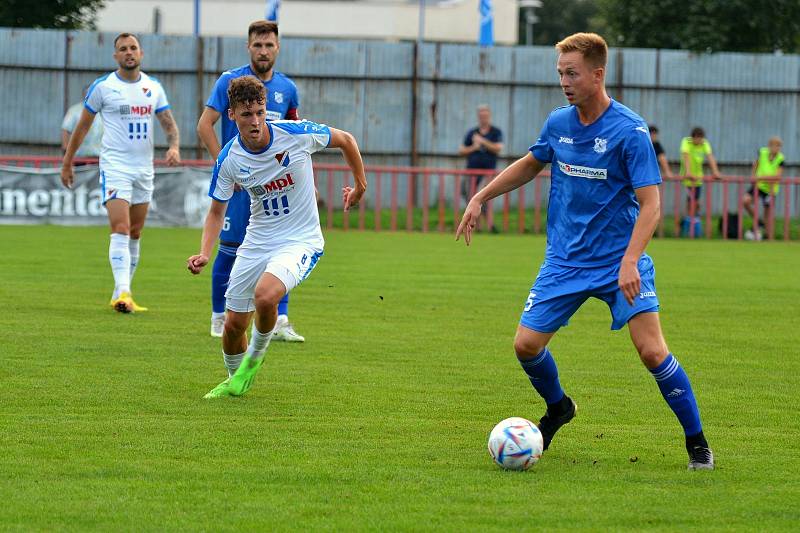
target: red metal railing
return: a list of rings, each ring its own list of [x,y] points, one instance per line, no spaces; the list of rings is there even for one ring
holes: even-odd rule
[[[663,238],[665,234],[664,218],[667,210],[662,207],[666,192],[671,188],[672,204],[673,234],[691,238],[705,237],[710,239],[713,235],[713,222],[716,212],[719,222],[721,238],[728,239],[731,224],[736,224],[736,238],[741,239],[745,236],[744,227],[745,219],[751,216],[745,207],[745,199],[749,194],[752,213],[752,228],[757,236],[762,221],[766,231],[766,239],[771,240],[775,239],[777,217],[781,215],[783,240],[787,241],[793,238],[791,221],[798,218],[800,207],[800,178],[795,177],[782,179],[779,183],[781,190],[779,195],[771,194],[767,197],[772,208],[765,207],[756,186],[757,180],[749,176],[726,175],[717,180],[710,177],[703,178],[703,190],[700,200],[695,199],[682,184],[683,177],[666,178],[660,187],[662,201],[661,218],[656,234]],[[696,235],[695,219],[703,220],[703,235]],[[734,198],[736,211],[731,213],[731,198]],[[689,222],[688,227],[680,228],[688,217]],[[765,221],[762,211],[769,211]],[[730,220],[735,215],[734,221]],[[794,197],[794,208],[792,203]]]
[[[474,194],[481,179],[487,181],[495,175],[495,171],[436,168],[366,165],[369,189],[364,199],[356,210],[339,215],[341,203],[341,187],[352,183],[349,170],[346,165],[318,164],[314,168],[318,190],[324,203],[325,224],[329,229],[338,226],[347,231],[354,227],[360,230],[369,229],[366,216],[370,210],[374,231],[391,230],[451,232],[454,223],[460,219],[464,200]],[[660,186],[662,203],[661,218],[656,233],[660,237],[668,236],[666,217],[672,218],[671,236],[682,235],[690,238],[714,236],[714,220],[719,223],[722,238],[727,239],[731,223],[736,225],[736,238],[741,239],[745,236],[744,219],[749,216],[745,209],[744,197],[755,181],[751,177],[728,175],[719,180],[704,178],[703,196],[697,202],[688,195],[680,177],[667,178]],[[549,191],[549,173],[545,173],[528,185],[489,202],[486,209],[486,225],[494,227],[499,209],[499,229],[506,233],[510,231],[540,233],[544,232],[545,186]],[[765,238],[775,240],[777,217],[782,219],[782,239],[787,240],[800,238],[800,232],[790,224],[800,214],[800,178],[782,178],[780,194],[770,196],[772,208],[765,222]],[[0,165],[51,168],[59,166],[61,161],[59,157],[23,156],[0,156]],[[764,209],[756,190],[752,203],[752,228],[758,228]],[[213,162],[206,160],[183,160],[183,166],[210,167]],[[696,235],[696,218],[702,221],[703,235]],[[97,159],[76,159],[76,162],[95,164]],[[389,211],[388,221],[383,221],[387,203]],[[512,229],[512,218],[516,218],[516,227]],[[736,222],[730,220],[735,213]]]

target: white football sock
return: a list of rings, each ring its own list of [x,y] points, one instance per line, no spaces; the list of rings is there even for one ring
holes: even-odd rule
[[[211,318],[214,319],[224,318],[225,316],[225,312],[213,312],[212,310]]]
[[[251,355],[251,360],[257,360],[263,357],[272,337],[273,331],[271,331],[264,333],[259,332],[254,323],[250,342],[248,347],[248,351]]]
[[[132,285],[132,281],[139,261],[140,253],[140,239],[134,239],[130,238],[129,241],[130,265],[130,273],[129,277],[130,279],[129,284]]]
[[[234,375],[236,371],[239,367],[243,358],[246,353],[247,352],[243,353],[231,355],[225,354],[223,350],[223,355],[224,363],[230,378]]]
[[[110,235],[109,255],[109,259],[115,284],[114,298],[117,298],[123,292],[130,292],[130,261],[129,236],[124,234],[114,233]]]

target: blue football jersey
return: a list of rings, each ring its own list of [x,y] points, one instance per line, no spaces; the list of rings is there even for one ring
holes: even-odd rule
[[[227,92],[230,81],[236,78],[254,74],[249,64],[224,72],[218,79],[206,104],[220,113],[221,131],[221,145],[225,146],[232,139],[238,135],[238,130],[234,121],[228,118],[229,101]],[[299,105],[299,98],[296,86],[292,80],[280,72],[273,71],[273,76],[269,81],[264,83],[267,97],[267,120],[281,120],[285,118],[290,109],[297,109]],[[230,201],[226,213],[225,222],[219,240],[232,243],[239,243],[243,242],[250,212],[250,199],[245,191],[236,191]]]
[[[625,106],[612,99],[609,108],[591,125],[580,124],[576,106],[566,106],[555,109],[546,120],[538,140],[529,150],[539,162],[550,163],[552,176],[548,208],[546,261],[565,266],[581,267],[604,266],[620,261],[628,245],[640,209],[633,189],[661,183],[661,177],[646,123],[642,118]]]
[[[296,86],[293,81],[280,72],[273,71],[273,76],[268,82],[264,82],[267,97],[266,101],[267,115],[267,120],[281,120],[285,118],[289,110],[299,108],[299,98]],[[238,132],[235,122],[229,119],[227,114],[229,103],[227,91],[231,80],[242,76],[255,75],[249,64],[244,66],[224,72],[218,79],[206,104],[221,114],[221,146],[225,146]]]

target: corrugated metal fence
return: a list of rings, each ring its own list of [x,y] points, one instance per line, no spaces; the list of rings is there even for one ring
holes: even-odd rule
[[[475,107],[482,102],[492,105],[495,124],[505,131],[508,157],[522,155],[535,138],[542,122],[552,108],[563,103],[554,68],[556,54],[550,47],[498,47],[487,49],[469,45],[425,43],[418,49],[415,43],[284,38],[277,67],[295,79],[301,94],[301,116],[353,131],[370,163],[457,167],[463,163],[454,155],[465,132],[475,121]],[[725,173],[747,173],[746,167],[770,135],[783,136],[789,174],[796,174],[795,162],[800,160],[800,134],[798,130],[800,57],[795,55],[731,54],[698,55],[680,51],[612,49],[607,79],[611,94],[661,128],[661,139],[671,159],[676,159],[680,140],[696,124],[704,127]],[[99,75],[114,69],[112,34],[42,30],[0,29],[0,87],[6,103],[0,112],[0,152],[7,154],[57,154],[60,121],[67,106],[81,99],[81,89]],[[219,72],[248,62],[244,38],[141,35],[145,71],[158,76],[166,88],[181,130],[185,157],[202,157],[194,131],[197,118]],[[163,147],[164,139],[159,130],[155,141]]]

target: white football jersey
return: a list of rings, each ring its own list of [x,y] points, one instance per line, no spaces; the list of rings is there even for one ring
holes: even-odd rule
[[[241,254],[261,250],[268,250],[287,243],[303,243],[322,250],[324,241],[320,227],[317,207],[311,154],[327,147],[330,141],[330,131],[327,126],[304,120],[300,121],[273,121],[267,123],[271,139],[270,144],[260,152],[254,154],[242,144],[239,134],[230,140],[221,151],[213,172],[209,193],[213,199],[224,202],[230,199],[234,190],[234,184],[238,184],[247,191],[251,199],[251,214],[244,241],[239,249]]]
[[[142,72],[138,81],[128,82],[121,79],[115,71],[98,78],[88,90],[84,105],[92,113],[100,113],[104,128],[100,158],[100,165],[107,168],[135,169],[153,169],[153,115],[170,108],[164,89],[156,79]]]

